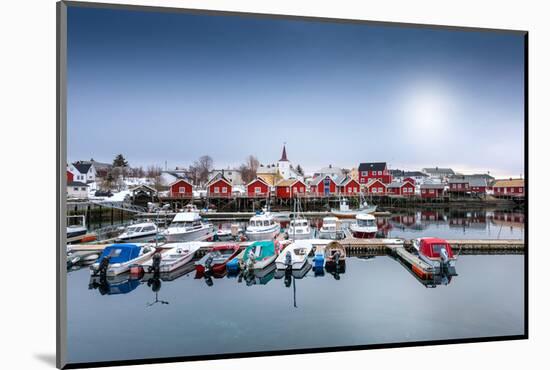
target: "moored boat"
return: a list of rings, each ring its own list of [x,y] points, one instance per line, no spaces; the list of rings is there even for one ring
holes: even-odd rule
[[[421,259],[437,271],[439,272],[444,271],[454,275],[455,272],[455,266],[457,258],[454,254],[450,245],[446,240],[432,237],[423,237],[423,238],[412,239],[412,244]]]
[[[251,218],[246,229],[245,233],[247,238],[254,241],[261,240],[272,240],[279,234],[280,230],[280,224],[274,221],[273,215],[268,211],[264,209],[262,212],[255,215]]]
[[[158,228],[156,224],[152,222],[145,222],[128,226],[116,239],[116,241],[121,243],[130,242],[147,242],[155,239],[158,233]]]
[[[364,213],[361,213],[356,216],[356,222],[350,225],[350,230],[355,238],[374,238],[378,230],[375,217],[372,215]]]
[[[201,274],[210,271],[214,273],[219,273],[224,272],[226,268],[226,264],[234,258],[239,254],[240,247],[236,244],[229,244],[227,245],[214,247],[211,251],[201,258],[199,261],[195,262],[195,266],[197,273]]]
[[[277,269],[287,269],[298,270],[302,268],[307,262],[308,256],[311,251],[313,247],[311,243],[305,240],[299,240],[286,246],[278,256],[275,261]]]
[[[205,222],[197,212],[178,212],[175,216],[168,228],[162,233],[168,242],[175,242],[194,241],[204,239],[213,233],[213,226],[211,223]]]
[[[248,270],[255,270],[262,269],[274,262],[277,257],[278,253],[276,243],[272,240],[267,241],[256,241],[246,248],[242,259],[242,263],[244,268]]]
[[[309,221],[305,218],[297,218],[291,220],[288,231],[288,235],[289,239],[297,240],[298,239],[311,239],[312,230],[310,226]]]
[[[130,265],[141,265],[143,264],[152,257],[156,250],[153,246],[139,246],[135,244],[113,244],[106,247],[102,252],[98,260],[90,266],[91,274],[94,275],[99,275],[114,276],[129,271]]]
[[[324,249],[325,265],[328,269],[332,266],[337,266],[345,264],[346,256],[346,252],[344,247],[339,243],[335,241],[331,241],[333,242],[328,243]]]
[[[321,228],[319,229],[318,236],[321,239],[329,239],[334,240],[342,238],[342,232],[339,228],[339,221],[337,217],[333,217],[329,216],[330,217],[324,217]]]
[[[360,214],[364,213],[365,214],[369,214],[375,212],[377,207],[376,205],[371,206],[364,200],[361,205],[358,209],[354,210],[349,208],[348,202],[346,198],[341,198],[339,204],[339,209],[331,209],[331,213],[335,216],[339,218],[353,218]]]
[[[194,255],[200,248],[202,244],[201,242],[187,242],[185,243],[175,243],[171,244],[172,248],[162,252],[160,255],[161,258],[159,266],[159,273],[171,272],[183,266],[191,261]],[[142,265],[146,270],[153,265],[153,261],[151,258]]]
[[[81,215],[77,215],[75,216],[67,216],[67,225],[66,229],[67,235],[67,239],[76,237],[80,236],[84,236],[87,232],[86,221],[85,216]],[[73,219],[77,219],[81,221],[78,223],[71,224]]]

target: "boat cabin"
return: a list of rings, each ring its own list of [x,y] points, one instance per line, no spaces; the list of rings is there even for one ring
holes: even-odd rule
[[[253,216],[250,220],[249,222],[249,226],[257,227],[264,226],[269,226],[274,225],[274,221],[273,218],[262,214],[262,215]]]
[[[437,238],[424,238],[420,240],[419,250],[419,254],[420,253],[428,258],[433,259],[441,259],[441,250],[446,249],[447,255],[450,259],[454,258],[454,254],[450,245],[446,240]]]
[[[136,258],[140,255],[141,249],[138,245],[132,244],[114,244],[106,247],[103,251],[97,262],[100,263],[105,257],[110,257],[110,264],[119,263],[124,263]]]
[[[290,225],[292,226],[299,227],[304,227],[308,226],[308,221],[305,219],[294,219],[290,221]]]
[[[357,225],[360,227],[370,227],[377,226],[375,217],[373,215],[360,213],[356,217]]]
[[[202,218],[198,213],[192,212],[180,212],[176,214],[169,227],[184,227],[188,228],[201,227],[202,223]]]

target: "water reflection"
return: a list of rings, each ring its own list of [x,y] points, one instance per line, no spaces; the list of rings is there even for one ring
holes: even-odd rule
[[[97,289],[101,295],[106,295],[127,294],[136,289],[140,284],[140,280],[135,279],[131,279],[129,273],[113,276],[91,276],[89,284],[87,289],[93,290]]]

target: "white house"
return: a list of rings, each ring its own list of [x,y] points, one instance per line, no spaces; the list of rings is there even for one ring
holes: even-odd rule
[[[241,171],[238,169],[233,169],[228,167],[227,169],[215,169],[210,172],[209,177],[209,181],[213,179],[217,176],[219,175],[223,175],[226,179],[230,181],[232,185],[244,185],[244,182],[242,178]]]
[[[97,173],[95,167],[93,163],[87,162],[78,161],[71,164],[68,169],[74,176],[73,180],[76,182],[84,182],[82,183],[94,182],[96,181]]]
[[[167,171],[162,171],[160,177],[160,181],[162,186],[168,186],[178,180],[183,179],[187,180],[188,179],[186,170],[165,170]]]
[[[71,198],[86,199],[88,198],[88,185],[82,182],[78,181],[67,182],[67,198]]]
[[[286,147],[284,144],[281,157],[277,163],[277,168],[279,173],[283,179],[292,179],[290,178],[297,179],[303,181],[303,176],[296,172],[292,166],[290,161],[288,160],[286,151]]]

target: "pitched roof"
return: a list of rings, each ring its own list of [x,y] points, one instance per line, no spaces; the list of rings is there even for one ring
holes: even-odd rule
[[[192,186],[193,186],[190,180],[187,179],[183,177],[178,177],[177,179],[168,185],[168,186],[172,187],[171,186],[179,182],[183,181]]]
[[[427,177],[429,176],[425,173],[420,171],[405,171],[404,173],[404,177]]]
[[[299,182],[304,183],[298,179],[288,179],[286,180],[282,180],[278,182],[275,186],[278,187],[285,187],[292,186],[297,182]]]
[[[495,181],[492,186],[495,187],[523,187],[524,185],[524,179],[506,179],[502,180],[495,180]]]
[[[442,168],[437,167],[433,168],[424,168],[423,171],[424,172],[431,174],[438,175],[453,175],[455,172],[450,168]]]
[[[81,186],[88,187],[88,185],[84,183],[76,181],[72,181],[74,182],[67,182],[67,186]]]
[[[479,177],[470,177],[472,178],[468,178],[468,180],[470,187],[485,187],[487,186],[487,182],[485,178]]]
[[[246,187],[247,187],[257,181],[259,181],[263,183],[268,186],[270,185],[264,180],[264,179],[260,177],[257,177],[251,181],[247,184],[246,183]]]
[[[380,171],[385,170],[387,166],[385,162],[369,162],[365,163],[360,163],[358,170],[361,171],[366,171],[371,170]]]
[[[75,162],[73,165],[81,174],[87,174],[92,165],[92,163]]]
[[[405,184],[401,182],[393,182],[387,185],[388,188],[399,188],[403,186]]]
[[[469,183],[469,179],[468,179],[463,176],[455,176],[450,178],[449,178],[448,182],[451,184],[456,183]]]
[[[419,186],[421,187],[419,188],[424,189],[444,189],[444,184],[426,183]]]
[[[324,176],[315,176],[312,180],[310,184],[311,185],[315,186],[319,184],[320,182],[324,181],[327,177],[332,181],[336,183],[332,177],[327,175],[322,175]]]
[[[385,187],[387,187],[387,184],[386,184],[379,179],[375,178],[371,179],[370,179],[366,185],[368,187],[376,182],[378,182],[384,186]]]
[[[220,172],[221,173],[218,173],[207,182],[206,185],[207,187],[219,180],[221,180],[225,182],[229,185],[232,186],[231,182]]]
[[[288,162],[286,151],[286,145],[284,145],[283,148],[281,159],[278,161],[284,161]]]

